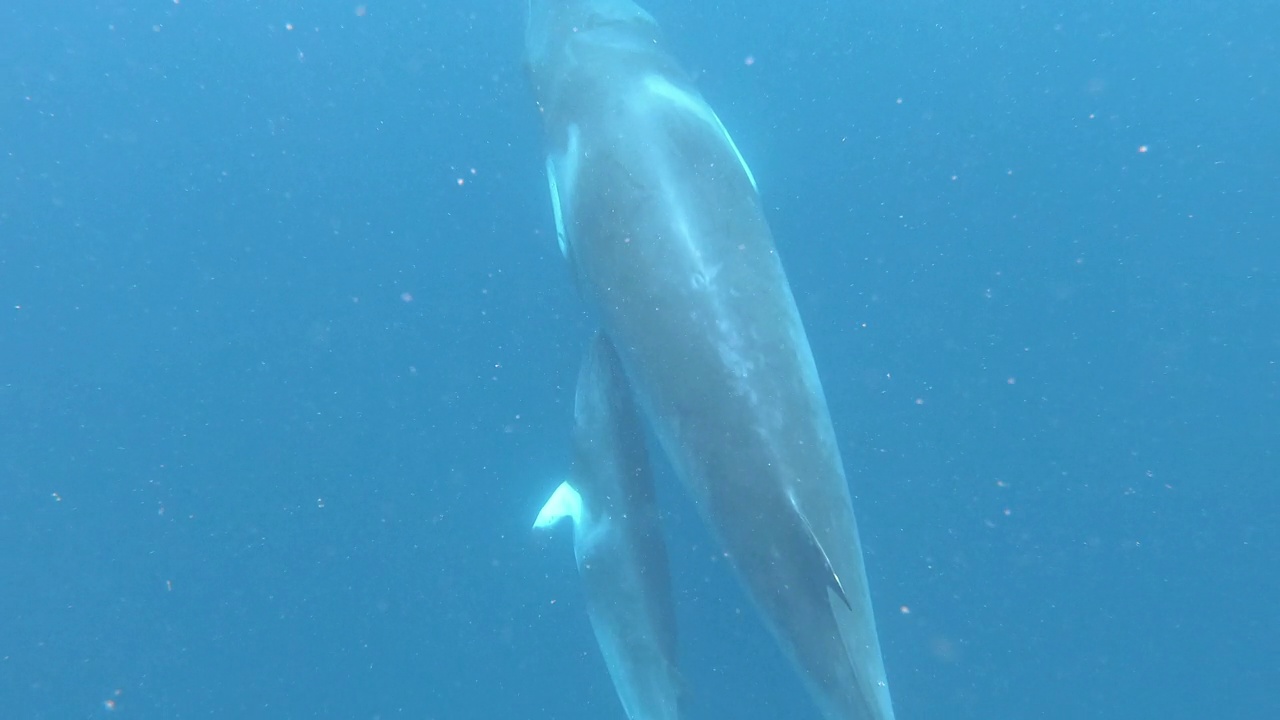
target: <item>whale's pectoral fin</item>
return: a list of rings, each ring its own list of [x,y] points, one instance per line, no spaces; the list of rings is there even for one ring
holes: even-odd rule
[[[581,153],[580,132],[576,125],[570,125],[565,133],[563,153],[549,154],[546,160],[546,170],[557,233],[557,241],[562,254],[567,257],[569,249],[569,239],[566,228],[566,217],[572,212],[572,203],[577,181],[579,158]]]
[[[654,74],[645,78],[646,87],[653,96],[666,101],[673,107],[690,115],[706,125],[712,132],[722,140],[735,157],[753,189],[758,193],[758,187],[754,176],[741,153],[720,118],[701,96],[687,88],[681,88],[674,84],[666,77],[660,74]]]
[[[541,509],[533,525],[533,529],[546,529],[552,527],[564,518],[570,518],[576,526],[581,521],[583,514],[583,502],[581,494],[566,480],[559,485]]]
[[[818,568],[823,582],[835,593],[846,607],[852,611],[852,604],[838,575],[835,571],[828,555],[823,547],[806,515],[799,506],[794,495],[788,492],[788,498],[792,507],[800,521],[807,538],[809,546],[812,550],[812,562],[810,566]]]

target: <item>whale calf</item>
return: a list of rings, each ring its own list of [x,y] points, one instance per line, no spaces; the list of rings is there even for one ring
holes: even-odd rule
[[[614,349],[603,335],[595,337],[582,364],[576,386],[572,476],[558,486],[535,519],[534,528],[548,528],[565,518],[573,520],[575,554],[593,630],[621,704],[629,720],[679,720],[682,685],[678,670],[676,628],[670,585],[667,553],[660,527],[643,427]]]
[[[659,26],[650,14],[630,0],[528,0],[526,62],[543,124],[547,175],[558,241],[579,289],[615,354],[629,393],[780,646],[798,670],[825,720],[892,720],[893,713],[848,484],[810,346],[763,211],[753,174],[721,121],[663,45]]]

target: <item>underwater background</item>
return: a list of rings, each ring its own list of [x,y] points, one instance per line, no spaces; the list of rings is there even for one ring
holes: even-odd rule
[[[568,466],[573,380],[592,326],[556,246],[533,99],[521,66],[524,4],[518,0],[393,1],[75,0],[0,7],[0,719],[245,718],[588,719],[623,717],[586,621],[568,531],[535,538],[529,524]],[[653,0],[646,5],[753,168],[813,346],[851,479],[895,708],[900,719],[1280,718],[1280,235],[1280,6],[1183,0],[1072,3]],[[693,718],[817,720],[816,712],[665,467],[660,475]]]

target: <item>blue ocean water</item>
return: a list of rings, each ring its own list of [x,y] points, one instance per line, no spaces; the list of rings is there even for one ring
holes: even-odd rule
[[[110,1],[6,4],[0,11],[0,718],[621,718],[586,620],[567,535],[535,539],[528,525],[566,467],[574,375],[592,327],[556,247],[531,93],[520,65],[523,2],[333,2]],[[752,164],[814,348],[851,477],[898,718],[1280,718],[1280,625],[1275,618],[1280,530],[1280,58],[1279,11],[1266,2],[887,3],[654,0],[647,5]],[[693,718],[806,719],[818,717],[670,476],[661,476]]]

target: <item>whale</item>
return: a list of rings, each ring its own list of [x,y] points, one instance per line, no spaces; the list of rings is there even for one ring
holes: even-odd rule
[[[644,429],[615,350],[606,337],[599,333],[590,345],[580,369],[575,394],[571,476],[558,485],[535,518],[534,529],[548,530],[567,518],[574,524],[574,552],[592,628],[618,697],[629,720],[679,720],[683,687],[679,672],[675,614],[666,549],[661,529]]]
[[[608,339],[640,416],[724,553],[767,628],[802,679],[824,720],[890,720],[894,717],[848,480],[811,348],[766,217],[754,175],[725,126],[666,47],[659,25],[649,12],[630,0],[529,0],[524,59],[542,125],[546,174],[558,246],[601,334]]]

